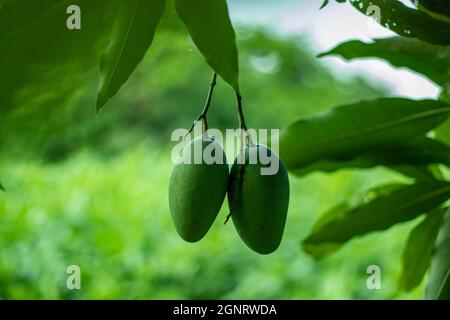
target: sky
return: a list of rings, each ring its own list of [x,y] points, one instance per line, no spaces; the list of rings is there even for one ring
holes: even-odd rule
[[[322,0],[229,0],[230,11],[231,17],[234,23],[246,25],[263,25],[271,28],[280,34],[303,34],[309,39],[314,50],[318,53],[329,50],[338,44],[353,39],[358,39],[368,42],[372,39],[394,36],[392,32],[378,25],[370,18],[366,17],[348,4],[338,4],[331,0],[329,5],[323,9],[319,10]],[[385,62],[378,59],[362,59],[350,62],[346,62],[339,58],[333,57],[329,58],[322,58],[323,62],[330,67],[332,71],[339,75],[365,74],[373,81],[382,83],[391,88],[393,95],[409,97],[414,99],[433,98],[439,96],[439,88],[429,81],[411,71],[404,69],[395,69]]]

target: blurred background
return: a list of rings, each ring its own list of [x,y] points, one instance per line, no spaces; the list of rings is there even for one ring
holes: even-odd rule
[[[167,192],[172,167],[170,134],[175,129],[189,127],[201,111],[207,92],[211,71],[195,48],[169,5],[152,46],[143,62],[111,103],[97,117],[94,103],[99,81],[97,57],[85,51],[73,60],[61,60],[61,70],[46,69],[44,57],[39,68],[22,72],[10,69],[12,87],[31,74],[38,79],[11,96],[7,90],[9,83],[4,83],[0,92],[0,178],[7,192],[0,194],[0,299],[411,299],[422,298],[423,285],[409,293],[400,292],[398,281],[402,249],[409,231],[418,221],[402,224],[382,233],[375,233],[352,241],[334,255],[322,261],[316,261],[301,250],[300,244],[320,214],[343,200],[359,198],[369,189],[382,183],[405,178],[386,169],[344,170],[331,174],[315,173],[302,178],[291,176],[291,200],[284,238],[278,251],[268,256],[261,256],[248,249],[240,240],[231,223],[222,225],[228,212],[225,205],[207,236],[200,243],[188,244],[179,238],[171,222]],[[339,105],[382,96],[402,95],[415,98],[436,97],[438,89],[418,76],[375,61],[345,63],[337,59],[318,60],[315,55],[343,41],[356,38],[366,40],[390,35],[389,31],[369,25],[366,19],[350,6],[331,4],[319,12],[321,1],[278,0],[231,0],[229,4],[237,35],[240,54],[241,78],[247,124],[254,128],[281,128],[302,117],[309,116]],[[220,80],[209,116],[209,126],[222,129],[238,127],[233,91]],[[382,289],[367,290],[367,266],[377,264],[382,269]],[[81,267],[81,290],[68,290],[66,269],[70,264]],[[83,77],[74,77],[67,66],[82,64],[86,71]],[[2,69],[8,72],[5,58]]]

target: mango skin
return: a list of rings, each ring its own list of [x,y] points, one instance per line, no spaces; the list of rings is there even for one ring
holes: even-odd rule
[[[268,254],[273,252],[279,247],[283,234],[288,211],[290,187],[287,171],[281,159],[272,151],[268,147],[261,145],[254,145],[244,150],[245,160],[242,186],[239,189],[240,179],[240,166],[236,160],[231,169],[228,196],[228,203],[230,208],[232,220],[240,237],[248,247],[260,254]],[[261,175],[260,168],[270,166],[261,164],[259,158],[256,164],[249,164],[249,156],[257,154],[260,148],[269,155],[273,152],[273,157],[279,161],[279,171],[274,175]]]
[[[229,168],[226,160],[226,156],[220,145],[212,139],[203,137],[198,137],[191,142],[183,151],[184,157],[189,157],[189,150],[204,150],[207,146],[212,147],[223,156],[223,163],[219,164],[215,163],[211,164],[194,164],[193,159],[193,152],[191,158],[191,164],[176,164],[173,170],[169,185],[169,205],[172,218],[175,227],[179,235],[187,242],[196,242],[202,239],[206,234],[212,225],[220,210],[225,198],[228,184],[229,174]]]

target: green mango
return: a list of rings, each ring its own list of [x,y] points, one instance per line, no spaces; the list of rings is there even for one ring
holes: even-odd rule
[[[248,247],[260,254],[269,254],[277,249],[281,241],[286,221],[289,201],[289,181],[287,171],[281,159],[268,147],[261,145],[254,145],[245,149],[232,166],[228,194],[228,201],[233,222],[240,237]],[[266,155],[271,158],[274,163],[278,162],[278,169],[274,175],[262,175],[261,169],[270,167],[265,160]],[[240,164],[238,162],[239,157],[243,157],[245,161]]]
[[[178,233],[186,242],[196,242],[202,239],[206,234],[210,228],[218,214],[224,201],[227,190],[229,175],[229,168],[226,160],[226,156],[221,146],[212,138],[202,136],[196,138],[187,146],[183,149],[182,156],[182,162],[175,165],[170,181],[169,188],[169,205],[173,222]],[[210,155],[209,159],[201,157],[203,155]],[[221,161],[214,161],[216,159]]]

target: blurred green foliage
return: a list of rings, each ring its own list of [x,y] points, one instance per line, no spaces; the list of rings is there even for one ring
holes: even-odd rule
[[[372,235],[353,241],[334,256],[324,261],[316,262],[300,249],[300,242],[319,215],[329,206],[359,195],[360,190],[366,190],[381,182],[401,178],[383,170],[377,170],[372,174],[342,172],[327,176],[318,173],[302,179],[292,178],[292,197],[285,234],[281,247],[273,255],[263,256],[254,253],[241,242],[232,224],[222,225],[228,211],[224,208],[208,234],[201,242],[194,244],[184,243],[177,235],[171,221],[167,203],[167,191],[171,168],[170,150],[161,150],[150,141],[145,141],[118,156],[108,159],[100,158],[89,151],[79,153],[64,162],[44,165],[27,161],[7,163],[4,167],[9,192],[0,195],[0,297],[6,299],[30,298],[147,299],[219,299],[223,298],[246,299],[270,298],[277,299],[332,299],[421,298],[421,288],[407,295],[397,293],[401,251],[412,223],[396,227],[388,232]],[[75,264],[81,266],[81,290],[66,290],[66,267]],[[368,290],[366,268],[372,264],[380,265],[382,272],[382,290]]]
[[[0,101],[0,175],[7,192],[0,195],[0,299],[60,298],[163,299],[175,298],[204,299],[228,298],[241,299],[334,299],[421,298],[423,286],[408,294],[400,293],[397,281],[400,270],[400,256],[407,234],[416,221],[397,226],[387,232],[356,239],[328,260],[317,262],[301,251],[300,244],[321,212],[342,201],[359,197],[371,188],[384,182],[403,181],[403,177],[385,169],[344,171],[328,175],[316,173],[302,178],[292,177],[291,201],[285,235],[280,250],[269,256],[260,256],[250,251],[239,239],[232,224],[222,225],[227,213],[225,206],[205,239],[197,244],[185,244],[177,235],[171,223],[167,200],[167,190],[172,164],[170,158],[170,133],[178,127],[189,127],[202,109],[211,72],[182,28],[169,17],[165,18],[150,52],[123,88],[99,116],[95,116],[95,98],[99,77],[97,69],[86,66],[85,78],[55,77],[61,83],[53,88],[36,82],[15,97],[16,108],[8,108],[8,100]],[[363,78],[339,79],[316,60],[306,40],[298,37],[285,37],[260,29],[238,28],[241,70],[241,83],[248,125],[255,128],[279,128],[301,117],[317,113],[333,106],[382,96],[386,89]],[[220,80],[209,117],[210,127],[237,128],[233,91]],[[66,267],[73,264],[80,265],[82,274],[82,290],[66,289]],[[380,265],[383,273],[381,290],[368,290],[366,268],[372,264]],[[54,93],[64,87],[67,93],[64,101],[51,100]],[[52,78],[52,70],[43,69],[42,77]]]

